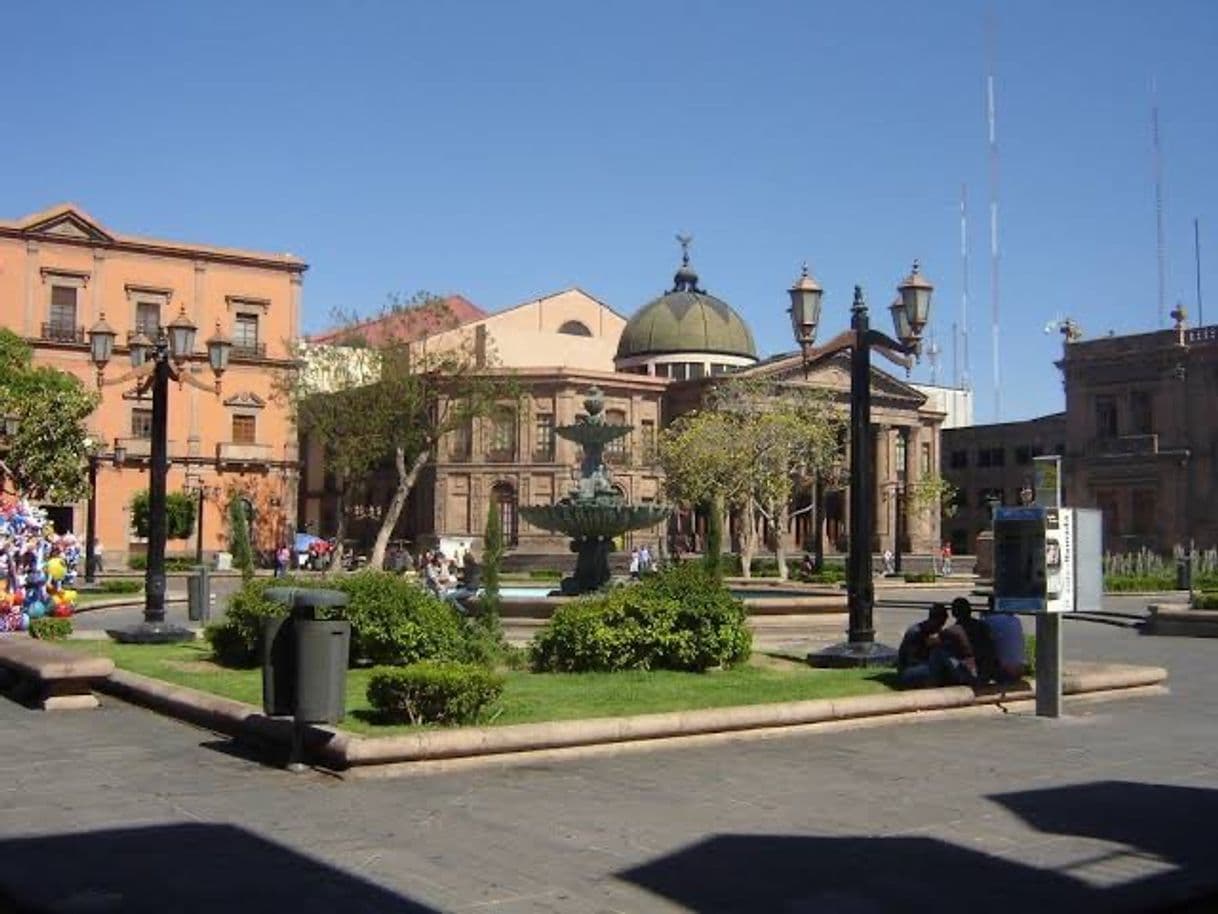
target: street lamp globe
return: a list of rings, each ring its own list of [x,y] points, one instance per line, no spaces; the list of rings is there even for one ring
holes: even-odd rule
[[[103,369],[108,363],[113,353],[116,331],[106,322],[104,312],[102,312],[98,320],[88,331],[90,350],[90,358],[98,372],[99,380]]]
[[[206,345],[208,353],[209,362],[219,385],[219,379],[227,368],[232,346],[232,342],[224,335],[219,321],[217,321],[214,334],[207,340]]]
[[[129,358],[133,368],[139,368],[145,363],[154,346],[153,342],[147,337],[143,331],[139,330],[128,342]]]
[[[168,326],[170,353],[175,362],[182,362],[193,352],[197,327],[186,315],[184,306],[182,306],[179,314]]]
[[[791,303],[789,311],[795,340],[800,346],[805,355],[815,341],[822,307],[823,289],[809,273],[807,263],[802,266],[801,276],[788,291]]]
[[[910,339],[901,339],[905,344],[916,346],[929,319],[931,299],[934,287],[920,272],[920,264],[915,259],[911,273],[898,287],[905,317],[908,322]]]

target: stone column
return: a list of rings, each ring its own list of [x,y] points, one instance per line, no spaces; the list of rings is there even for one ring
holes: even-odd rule
[[[298,271],[294,271],[290,274],[288,335],[289,341],[294,344],[299,339],[300,315],[302,292],[303,274]]]
[[[27,337],[36,337],[39,331],[38,302],[40,289],[38,263],[39,244],[35,241],[28,241],[26,245],[25,270],[25,293],[23,331],[23,335]]]
[[[875,540],[874,547],[882,551],[893,546],[890,517],[892,511],[890,490],[886,485],[891,479],[891,427],[874,423],[872,427],[875,447],[873,503],[876,507]]]
[[[105,251],[96,248],[93,252],[93,273],[91,278],[92,290],[90,295],[91,309],[88,319],[79,322],[85,325],[86,331],[99,319],[100,315],[105,309],[103,282],[103,270],[105,262]]]

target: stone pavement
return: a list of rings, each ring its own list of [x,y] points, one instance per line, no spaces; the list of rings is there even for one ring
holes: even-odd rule
[[[480,766],[424,775],[340,782],[318,774],[294,776],[261,766],[210,734],[108,700],[101,711],[47,716],[1,701],[0,885],[9,896],[38,900],[42,910],[85,912],[134,911],[794,911],[865,912],[979,909],[989,912],[1150,910],[1218,888],[1218,792],[1215,788],[1218,678],[1214,641],[1141,637],[1126,629],[1067,623],[1067,656],[1162,664],[1172,672],[1172,696],[1067,706],[1070,716],[1058,722],[1012,713],[504,766]],[[880,633],[898,632],[919,614],[902,609],[879,612]],[[1212,910],[1216,897],[1179,910]]]

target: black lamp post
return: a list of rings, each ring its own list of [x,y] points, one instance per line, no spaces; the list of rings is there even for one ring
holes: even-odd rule
[[[1184,538],[1184,554],[1177,570],[1177,588],[1191,592],[1193,579],[1193,557],[1194,547],[1192,525],[1193,501],[1193,462],[1190,419],[1190,398],[1188,389],[1187,348],[1181,353],[1181,360],[1174,370],[1174,377],[1183,384],[1182,397],[1183,432],[1185,441],[1182,460],[1185,496],[1183,514]],[[1182,344],[1184,342],[1187,311],[1179,302],[1170,315],[1175,321],[1175,328]]]
[[[849,624],[848,640],[809,655],[808,660],[813,666],[848,667],[895,664],[896,650],[876,642],[873,617],[874,593],[871,544],[873,520],[873,509],[870,399],[871,395],[870,361],[872,348],[908,370],[920,352],[921,336],[928,319],[933,286],[920,273],[917,261],[911,273],[898,287],[899,297],[890,308],[899,342],[870,327],[868,310],[860,285],[854,288],[851,327],[818,350],[813,345],[821,311],[822,288],[808,275],[806,264],[799,280],[788,290],[791,302],[790,312],[795,339],[801,348],[806,369],[811,361],[844,351],[851,351],[850,434],[850,527],[847,572]]]
[[[104,370],[113,352],[115,332],[105,321],[104,315],[89,332],[91,358],[97,370],[98,386],[138,379],[140,394],[151,390],[152,400],[151,448],[149,470],[149,516],[144,621],[140,625],[108,632],[116,641],[134,643],[163,643],[192,639],[194,634],[189,629],[165,622],[166,479],[168,470],[167,437],[168,384],[171,379],[219,394],[222,375],[227,366],[231,343],[220,331],[218,322],[215,335],[207,341],[208,358],[215,377],[214,388],[197,380],[184,368],[193,355],[196,327],[182,310],[167,328],[159,329],[155,343],[140,333],[129,342],[132,371],[112,382],[102,382]]]

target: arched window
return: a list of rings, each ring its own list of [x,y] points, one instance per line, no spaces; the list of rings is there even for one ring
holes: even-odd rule
[[[513,546],[518,545],[518,531],[517,498],[516,491],[513,485],[507,482],[499,482],[492,487],[492,498],[498,512],[504,539],[506,545]]]
[[[593,335],[590,329],[583,323],[577,320],[570,320],[565,322],[558,328],[558,333],[576,336],[589,337]]]

